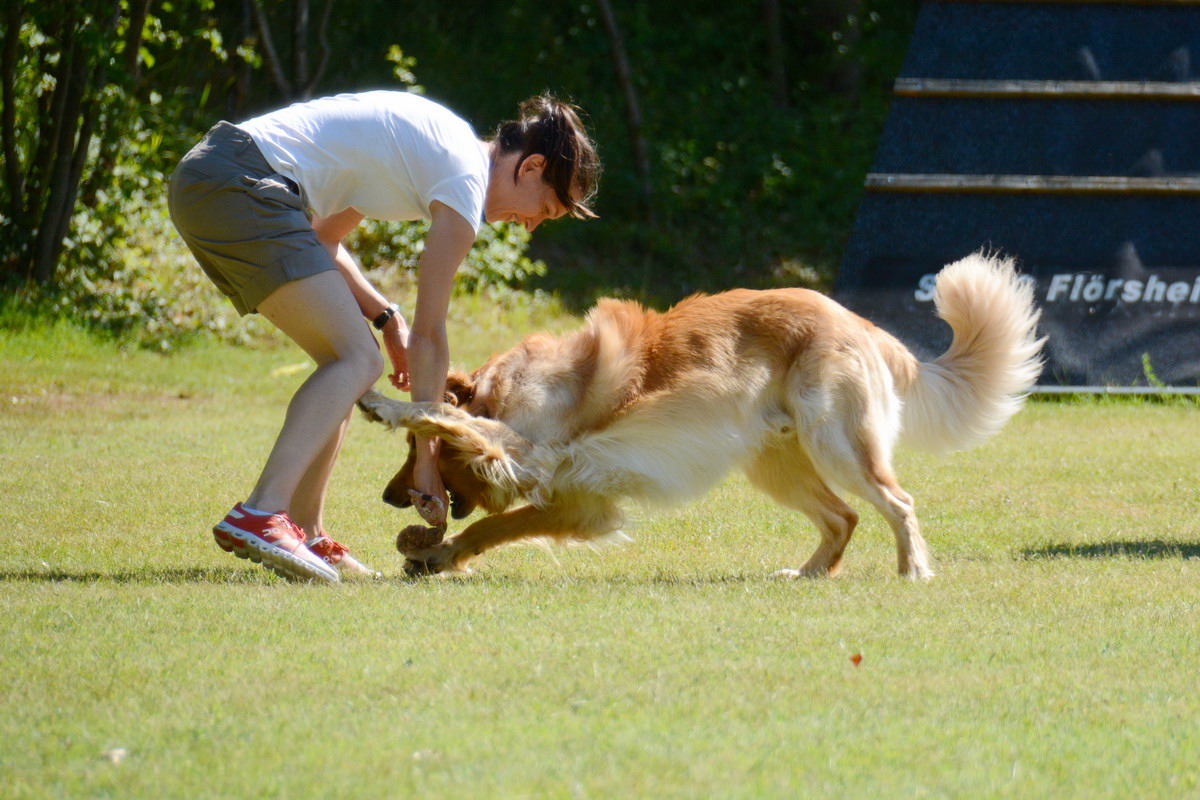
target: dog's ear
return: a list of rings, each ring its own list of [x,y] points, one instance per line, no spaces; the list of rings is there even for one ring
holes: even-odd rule
[[[464,456],[494,458],[520,458],[532,450],[533,444],[501,421],[473,416],[449,404],[410,403],[411,410],[401,411],[397,417],[397,424],[402,425],[418,435],[439,437]]]
[[[429,417],[430,429],[426,432],[420,422],[412,430],[419,434],[439,436],[445,443],[443,452],[460,461],[484,482],[508,494],[526,495],[541,482],[541,471],[535,466],[531,457],[534,449],[534,444],[500,421],[473,416],[444,405],[455,414]]]
[[[465,408],[471,403],[475,396],[475,385],[471,377],[466,373],[459,370],[451,370],[447,377],[444,401],[449,404],[461,408]]]
[[[448,403],[406,402],[393,400],[370,390],[359,399],[358,405],[368,419],[379,422],[391,428],[405,427],[417,435],[442,438],[456,458],[468,466],[484,481],[507,492],[528,493],[539,481],[540,472],[532,465],[530,457],[534,449],[534,444],[501,421],[474,416]]]

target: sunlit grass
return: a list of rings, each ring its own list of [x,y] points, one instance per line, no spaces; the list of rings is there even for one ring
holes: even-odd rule
[[[892,534],[866,505],[842,575],[833,580],[781,584],[768,574],[801,563],[816,542],[808,522],[769,503],[735,475],[699,503],[656,514],[634,511],[633,542],[613,549],[511,547],[487,555],[468,579],[407,581],[391,540],[409,516],[383,506],[378,495],[401,457],[402,439],[365,423],[353,425],[335,477],[326,521],[385,580],[371,585],[295,586],[217,551],[207,529],[250,486],[305,368],[292,348],[237,349],[202,343],[168,357],[114,348],[64,327],[5,334],[0,351],[0,517],[6,533],[0,559],[2,691],[0,797],[907,797],[1186,797],[1200,793],[1200,649],[1199,410],[1187,404],[1033,402],[993,443],[944,458],[902,450],[897,463],[901,483],[915,496],[938,576],[922,586],[896,578]],[[540,311],[509,319],[480,307],[473,323],[455,322],[455,359],[471,367],[529,326],[566,325]]]

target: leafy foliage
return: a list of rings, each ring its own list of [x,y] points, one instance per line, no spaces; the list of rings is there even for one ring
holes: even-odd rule
[[[464,0],[451,15],[437,5],[415,4],[405,8],[406,27],[423,32],[407,41],[404,52],[418,59],[427,94],[461,112],[482,131],[510,116],[517,100],[547,88],[582,107],[601,150],[606,172],[597,203],[599,222],[554,224],[538,230],[530,251],[551,265],[537,285],[567,294],[580,308],[602,294],[628,294],[667,304],[692,291],[733,287],[805,284],[828,287],[847,239],[886,108],[888,82],[897,73],[918,4],[912,0],[816,0],[803,4],[779,3],[785,97],[778,97],[771,78],[762,3],[732,4],[699,0],[682,13],[670,4],[631,1],[612,3],[632,70],[650,164],[650,204],[643,203],[628,118],[598,6],[593,2],[549,4],[518,0],[502,5]]]
[[[187,108],[198,96],[187,91],[165,94],[152,87],[195,57],[198,46],[220,65],[236,60],[250,66],[259,60],[254,50],[241,45],[231,53],[214,19],[195,20],[164,5],[180,29],[170,29],[162,18],[147,15],[137,61],[156,77],[139,88],[128,74],[96,92],[96,128],[102,132],[80,177],[80,200],[75,206],[54,271],[47,280],[26,282],[18,278],[31,274],[31,251],[35,238],[27,226],[13,224],[0,213],[0,247],[14,298],[50,313],[159,351],[206,332],[234,342],[254,340],[267,328],[254,316],[242,323],[195,264],[172,227],[165,208],[165,181],[173,164],[199,134],[191,126],[202,117]],[[20,60],[13,87],[30,101],[12,104],[17,155],[33,157],[39,135],[48,131],[34,122],[54,84],[54,72],[45,70],[63,56],[61,43],[42,31],[46,18],[32,14],[20,28]],[[485,228],[457,278],[458,291],[513,291],[529,278],[545,274],[545,263],[525,257],[530,235],[522,229],[508,224]],[[429,224],[371,222],[355,233],[352,241],[365,267],[394,272],[415,270]],[[423,92],[413,71],[417,61],[393,44],[386,52],[396,78],[409,92]],[[118,74],[119,47],[110,51],[91,41],[87,56],[99,66]],[[29,203],[10,183],[8,206]],[[212,86],[206,83],[198,94],[201,107],[209,99]],[[202,12],[212,10],[213,3],[205,1],[192,8]],[[123,12],[118,21],[127,26],[131,21]],[[25,190],[36,193],[38,187],[26,184]]]
[[[461,275],[462,292],[534,286],[559,293],[580,308],[602,294],[631,295],[666,303],[692,291],[783,284],[828,285],[844,245],[884,113],[887,82],[897,71],[917,0],[823,0],[737,4],[698,0],[682,15],[674,6],[635,0],[611,3],[642,115],[649,174],[638,173],[630,118],[614,69],[611,38],[592,1],[557,4],[461,0],[453,6],[388,0],[338,0],[334,24],[291,37],[295,0],[175,0],[159,4],[127,0],[113,6],[94,0],[14,0],[0,22],[15,55],[5,112],[13,115],[13,163],[29,164],[47,133],[44,122],[67,48],[62,20],[74,19],[80,62],[98,78],[88,93],[95,129],[79,174],[78,195],[50,282],[19,290],[30,296],[59,296],[63,308],[113,330],[134,330],[143,319],[150,342],[160,347],[171,331],[226,329],[225,316],[210,308],[211,324],[182,320],[178,309],[191,303],[167,292],[212,296],[202,285],[191,294],[177,284],[180,275],[193,275],[159,206],[165,178],[178,158],[218,119],[239,120],[293,100],[282,88],[313,84],[318,94],[390,86],[421,92],[459,112],[483,134],[513,114],[520,99],[548,89],[582,107],[606,163],[595,223],[562,222],[541,227],[534,242],[517,229],[486,230]],[[36,181],[16,186],[7,173],[0,203],[0,266],[14,292],[27,268],[38,225],[15,216],[13,208],[31,209],[28,192],[48,190]],[[420,247],[421,225],[367,226],[358,234],[359,255],[370,267],[410,271]],[[283,84],[270,71],[316,57],[325,46],[336,55],[326,70],[300,70]],[[399,14],[405,20],[401,45],[392,26],[373,23]],[[777,6],[777,48],[762,14]],[[264,58],[264,45],[274,31],[275,58]],[[311,3],[314,19],[324,18],[326,2]]]
[[[525,254],[531,237],[523,227],[508,222],[482,226],[474,246],[455,277],[455,290],[460,293],[474,292],[488,286],[513,290],[518,289],[533,277],[546,275],[545,262],[532,260]],[[415,272],[429,225],[427,221],[393,222],[366,220],[348,236],[347,243],[365,269],[388,269]]]

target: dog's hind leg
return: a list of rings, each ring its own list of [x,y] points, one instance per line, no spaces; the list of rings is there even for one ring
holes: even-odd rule
[[[888,522],[895,535],[899,573],[916,580],[932,577],[928,548],[920,532],[912,498],[897,483],[890,463],[892,448],[899,434],[901,409],[889,373],[880,361],[866,350],[860,359],[843,358],[837,373],[812,382],[821,388],[805,391],[801,384],[791,393],[800,443],[824,485],[851,492],[869,501]]]
[[[868,473],[869,481],[866,491],[861,494],[874,505],[891,525],[896,539],[898,568],[899,574],[916,580],[925,580],[933,577],[928,546],[920,531],[913,498],[899,486],[889,466],[882,464],[872,467]]]
[[[878,436],[874,427],[864,424],[855,427],[849,434],[836,421],[810,432],[811,455],[818,474],[827,482],[844,488],[869,501],[889,523],[896,539],[899,574],[915,579],[927,579],[933,576],[927,544],[921,534],[912,497],[899,486],[886,455],[890,448]]]
[[[775,577],[817,577],[836,574],[840,569],[844,551],[858,522],[858,515],[822,481],[809,458],[795,440],[772,445],[760,452],[745,469],[750,482],[782,505],[802,512],[816,525],[821,537],[820,545],[800,569],[784,569],[775,573]]]

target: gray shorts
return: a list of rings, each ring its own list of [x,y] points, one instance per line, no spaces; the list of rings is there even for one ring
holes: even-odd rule
[[[170,216],[179,233],[207,275],[243,315],[254,312],[260,303],[284,283],[336,268],[328,250],[318,241],[296,183],[272,169],[248,133],[227,122],[219,122],[180,162],[170,179],[168,197]]]

